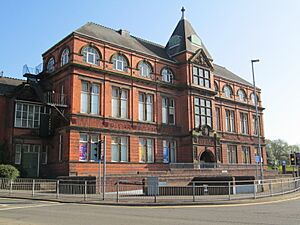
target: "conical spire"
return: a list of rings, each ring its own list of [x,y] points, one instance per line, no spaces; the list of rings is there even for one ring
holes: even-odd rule
[[[181,18],[172,34],[166,46],[167,51],[170,56],[174,56],[184,51],[195,52],[200,49],[203,49],[206,55],[210,60],[212,58],[211,57],[200,38],[193,28],[189,21],[185,18],[185,9],[183,6],[181,10],[182,15]]]

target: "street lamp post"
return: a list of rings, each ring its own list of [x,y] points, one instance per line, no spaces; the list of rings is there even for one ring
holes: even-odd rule
[[[260,133],[259,118],[258,111],[258,107],[256,87],[255,82],[254,67],[254,63],[259,62],[259,59],[254,59],[256,60],[251,60],[252,72],[253,81],[254,91],[255,102],[256,118],[256,122],[255,124],[257,132],[258,138],[258,153],[260,158],[259,163],[260,161],[260,170],[261,180],[263,180],[263,173],[262,156],[261,144]]]

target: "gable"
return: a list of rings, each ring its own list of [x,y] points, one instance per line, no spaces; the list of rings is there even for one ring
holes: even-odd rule
[[[198,65],[211,68],[213,69],[213,66],[211,62],[208,58],[205,53],[202,49],[200,49],[190,58],[190,62],[191,62]]]

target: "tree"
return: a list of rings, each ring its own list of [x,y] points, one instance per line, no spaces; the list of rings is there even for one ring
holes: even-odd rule
[[[271,162],[272,160],[274,164],[278,165],[279,162],[284,161],[288,161],[289,159],[289,151],[290,151],[288,143],[280,139],[276,140],[266,140],[266,149],[268,156],[268,158]]]

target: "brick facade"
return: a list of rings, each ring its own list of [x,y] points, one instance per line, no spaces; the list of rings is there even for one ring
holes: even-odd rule
[[[47,160],[46,164],[39,163],[39,176],[48,177],[75,175],[79,176],[98,175],[98,163],[90,160],[80,161],[80,134],[93,135],[101,139],[106,139],[106,158],[108,174],[136,173],[151,171],[165,171],[170,169],[170,164],[164,161],[164,152],[163,145],[164,141],[172,141],[176,142],[175,153],[176,163],[192,163],[203,159],[204,154],[208,154],[204,161],[208,163],[216,162],[228,164],[228,144],[236,147],[236,163],[243,165],[242,146],[250,147],[250,163],[255,165],[255,148],[257,144],[257,137],[254,133],[252,118],[255,113],[255,108],[250,96],[253,91],[252,85],[241,79],[235,79],[225,74],[232,72],[214,64],[205,47],[199,46],[193,51],[187,48],[172,55],[154,54],[137,49],[132,49],[137,40],[148,48],[162,52],[168,51],[167,47],[135,38],[120,31],[116,31],[94,24],[87,23],[82,29],[93,27],[110,35],[120,38],[120,44],[94,36],[88,35],[83,32],[74,32],[52,47],[43,54],[44,71],[35,76],[37,80],[33,82],[29,79],[17,87],[12,96],[0,97],[0,108],[8,110],[0,116],[0,122],[6,126],[0,126],[0,138],[7,142],[10,162],[15,162],[15,145],[27,143],[47,146]],[[52,133],[46,137],[40,137],[40,130],[20,128],[15,127],[15,105],[17,101],[43,105],[50,110],[50,118],[52,129]],[[97,100],[98,114],[82,113],[82,87],[84,81],[90,87],[95,84],[99,89],[99,100]],[[112,111],[113,87],[127,89],[127,118],[123,119],[114,117]],[[205,126],[203,122],[200,127],[195,127],[195,98],[203,99],[212,102],[208,110],[211,110],[212,126]],[[139,93],[145,93],[153,96],[152,103],[152,120],[147,122],[139,120]],[[113,162],[112,137],[127,137],[127,160],[123,162]],[[175,105],[175,124],[164,124],[162,116],[163,97],[174,99]],[[152,145],[153,162],[140,162],[141,156],[139,145],[140,138],[153,140]],[[38,83],[44,93],[50,93],[65,96],[68,104],[50,103],[41,98],[34,82]],[[194,82],[193,77],[193,71],[194,67],[209,71],[209,87],[204,87]],[[96,50],[100,58],[98,62],[94,64],[85,62],[82,50],[87,46]],[[112,59],[118,53],[127,60],[127,71],[121,71],[114,69]],[[226,110],[232,110],[234,114],[234,132],[226,132]],[[263,112],[261,100],[261,92],[258,88],[258,98],[262,142],[264,145]],[[152,71],[149,77],[140,76],[139,63],[143,61],[147,62]],[[248,134],[241,134],[240,112],[246,113],[248,122]],[[172,83],[162,81],[162,71],[165,68],[171,69],[174,79]],[[68,62],[61,66],[61,54],[65,49],[69,49]],[[224,96],[224,85],[229,85],[233,90],[231,98]],[[246,101],[239,101],[238,89],[244,89],[246,96]],[[47,65],[51,57],[55,60],[54,67],[52,72],[47,71]],[[220,109],[220,128],[217,127],[216,107]],[[178,25],[178,30],[183,22],[190,26],[184,18]],[[263,146],[263,159],[266,164],[266,154]],[[196,34],[192,33],[190,37],[186,37],[186,42]],[[91,101],[91,92],[87,101]],[[171,150],[167,148],[171,158]],[[35,98],[29,98],[32,94]],[[207,128],[208,132],[203,131]]]

